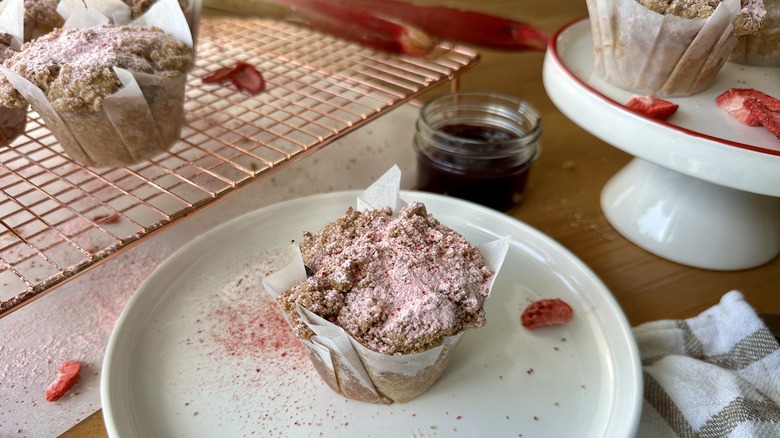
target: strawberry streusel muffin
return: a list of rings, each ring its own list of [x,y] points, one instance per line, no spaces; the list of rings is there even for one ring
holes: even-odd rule
[[[434,218],[420,201],[404,206],[395,217],[390,208],[359,211],[349,208],[344,216],[327,224],[316,233],[305,232],[299,247],[307,273],[306,279],[280,295],[277,299],[292,328],[305,345],[321,344],[321,327],[327,322],[343,329],[365,369],[353,369],[341,355],[321,354],[309,348],[314,365],[331,388],[347,397],[376,403],[405,402],[426,391],[439,377],[445,368],[457,343],[466,329],[482,327],[486,322],[484,306],[498,268],[489,266],[480,249]]]
[[[702,91],[709,87],[736,45],[738,37],[753,34],[759,30],[766,14],[763,0],[663,0],[586,0],[591,23],[595,70],[599,76],[616,86],[638,93],[657,96],[688,96]]]
[[[155,27],[105,25],[81,29],[57,29],[23,46],[21,51],[5,61],[0,81],[0,105],[9,108],[21,108],[29,102],[44,119],[47,126],[71,158],[85,165],[97,167],[133,164],[163,152],[179,139],[184,118],[183,107],[186,76],[194,61],[193,48]]]

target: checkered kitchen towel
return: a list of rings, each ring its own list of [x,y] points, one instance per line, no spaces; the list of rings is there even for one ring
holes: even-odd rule
[[[780,345],[739,291],[731,291],[724,295],[719,303],[695,317],[685,320],[665,320],[646,323],[634,328],[642,360],[644,384],[644,404],[637,438],[680,437],[780,437]]]

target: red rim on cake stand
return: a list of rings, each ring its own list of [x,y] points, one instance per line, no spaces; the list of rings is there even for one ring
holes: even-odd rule
[[[671,261],[703,269],[734,270],[756,267],[773,259],[780,251],[780,141],[764,128],[745,126],[715,105],[715,97],[730,88],[754,88],[773,96],[780,96],[780,69],[752,67],[727,63],[707,90],[692,96],[667,99],[679,105],[677,113],[665,122],[652,119],[628,110],[623,106],[635,93],[615,87],[598,77],[594,70],[590,20],[580,19],[563,27],[554,36],[545,56],[543,78],[546,91],[553,102],[569,119],[598,138],[635,157],[606,184],[601,193],[601,207],[608,221],[622,235],[645,250]]]

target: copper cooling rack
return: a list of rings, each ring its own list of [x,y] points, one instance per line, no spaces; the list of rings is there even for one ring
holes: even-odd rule
[[[261,19],[214,18],[201,21],[197,64],[189,78],[185,106],[187,122],[180,141],[169,152],[135,166],[97,169],[84,167],[69,159],[35,112],[30,111],[27,132],[9,147],[0,148],[0,314],[6,313],[147,235],[294,160],[312,152],[434,86],[456,79],[456,75],[479,61],[477,51],[443,43],[435,55],[424,59],[384,54],[287,23]],[[257,96],[247,96],[230,87],[202,84],[200,78],[220,67],[233,65],[238,61],[249,62],[261,70],[268,84],[267,91]]]

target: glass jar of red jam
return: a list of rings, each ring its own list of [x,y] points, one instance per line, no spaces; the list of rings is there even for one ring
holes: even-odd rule
[[[417,122],[413,145],[417,158],[417,189],[453,196],[475,202],[505,212],[521,203],[530,170],[541,151],[542,121],[537,111],[527,102],[511,96],[487,92],[457,92],[437,97],[429,101],[422,107]]]

